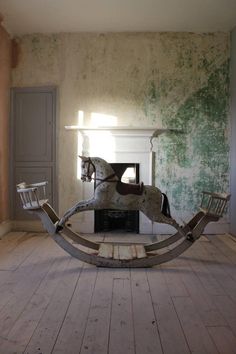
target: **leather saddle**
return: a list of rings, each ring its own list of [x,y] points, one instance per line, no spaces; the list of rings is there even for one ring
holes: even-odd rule
[[[124,195],[133,194],[138,195],[142,195],[144,187],[144,185],[142,181],[140,184],[136,184],[124,183],[120,181],[118,181],[116,186],[116,190],[119,194]]]

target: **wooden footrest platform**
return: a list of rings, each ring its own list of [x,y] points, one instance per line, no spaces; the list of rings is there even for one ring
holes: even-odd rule
[[[125,245],[113,244],[105,243],[101,243],[98,255],[101,257],[109,259],[128,260],[130,260],[139,258],[143,258],[147,257],[145,250],[143,245],[139,244]]]

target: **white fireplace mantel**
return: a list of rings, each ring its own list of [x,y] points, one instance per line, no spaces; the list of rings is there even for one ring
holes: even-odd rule
[[[114,126],[99,127],[83,126],[65,126],[66,131],[74,131],[79,133],[78,142],[81,146],[78,148],[79,154],[86,156],[98,156],[103,158],[110,163],[135,163],[139,164],[140,180],[147,185],[154,185],[153,165],[155,152],[153,150],[152,140],[162,134],[170,132],[180,132],[179,130],[151,127]],[[78,227],[78,231],[88,233],[94,233],[94,212],[85,212],[75,218],[79,219],[74,221],[75,228]],[[140,212],[140,226],[139,224],[140,233],[149,234],[156,233],[153,223],[144,215]],[[88,184],[82,184],[83,199],[89,199],[93,193],[93,187]]]
[[[102,126],[97,127],[85,126],[69,125],[71,126],[65,126],[65,129],[69,131],[79,131],[87,135],[90,132],[109,132],[113,135],[122,136],[139,136],[152,138],[157,137],[162,134],[164,133],[171,132],[182,132],[182,131],[175,129],[163,128],[149,127],[145,127],[123,126],[108,126],[100,127]]]

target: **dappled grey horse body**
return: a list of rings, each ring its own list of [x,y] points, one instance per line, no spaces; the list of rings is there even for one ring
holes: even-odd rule
[[[81,156],[81,180],[90,182],[91,180],[95,180],[95,189],[93,197],[88,200],[84,200],[77,203],[65,213],[58,223],[58,227],[62,227],[71,216],[77,213],[88,210],[110,209],[129,210],[138,210],[144,213],[152,222],[156,222],[168,224],[172,226],[182,233],[182,229],[176,221],[172,218],[170,216],[167,197],[155,186],[144,185],[135,187],[121,182],[110,165],[104,159],[97,157],[87,157]]]

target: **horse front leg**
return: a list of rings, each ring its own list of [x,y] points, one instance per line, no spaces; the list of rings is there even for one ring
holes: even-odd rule
[[[89,210],[93,210],[95,206],[95,200],[93,199],[89,199],[91,200],[87,200],[81,201],[79,202],[69,209],[66,212],[57,224],[56,231],[57,232],[63,229],[63,227],[69,218],[73,215],[80,212]]]

